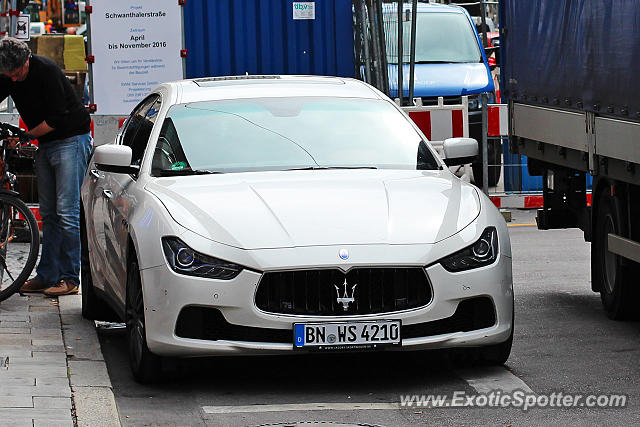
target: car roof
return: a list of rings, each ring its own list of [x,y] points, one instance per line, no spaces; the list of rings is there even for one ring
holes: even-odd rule
[[[441,4],[433,3],[417,3],[417,9],[418,13],[454,13],[465,14],[466,10],[460,6],[454,5]],[[383,3],[383,13],[390,13],[397,12],[397,3]],[[404,1],[404,10],[411,10],[412,6],[411,2]]]
[[[176,95],[175,102],[179,104],[193,102],[213,100],[257,98],[268,97],[299,97],[306,96],[381,99],[380,95],[372,87],[361,81],[355,79],[323,76],[266,75],[246,75],[244,76],[227,76],[200,78],[171,82],[160,85]]]

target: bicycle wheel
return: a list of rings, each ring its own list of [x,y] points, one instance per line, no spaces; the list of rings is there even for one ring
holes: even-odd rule
[[[38,225],[34,215],[24,202],[13,195],[0,193],[0,301],[4,300],[19,290],[31,273],[38,257],[40,242]]]

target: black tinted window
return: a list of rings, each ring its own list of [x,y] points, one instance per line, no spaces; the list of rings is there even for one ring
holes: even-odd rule
[[[159,96],[154,95],[142,103],[131,117],[128,122],[122,138],[122,144],[132,147],[132,165],[140,166],[149,138],[154,123],[160,108],[161,101]]]

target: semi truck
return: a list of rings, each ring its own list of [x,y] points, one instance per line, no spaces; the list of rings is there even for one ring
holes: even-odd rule
[[[613,319],[637,318],[640,286],[640,77],[640,41],[637,37],[637,24],[640,20],[640,2],[601,0],[500,0],[501,84],[503,99],[507,98],[510,116],[509,145],[511,152],[527,155],[529,174],[543,177],[543,208],[537,211],[538,229],[580,228],[586,240],[591,243],[591,290],[599,292],[606,314]],[[588,198],[585,174],[593,175],[592,193]]]

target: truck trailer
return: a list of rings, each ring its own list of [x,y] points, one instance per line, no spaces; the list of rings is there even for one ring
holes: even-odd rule
[[[637,24],[640,20],[640,2],[633,0],[500,0],[500,27],[502,70],[502,94],[508,101],[510,117],[509,143],[511,152],[528,156],[528,168],[531,175],[543,177],[544,206],[537,213],[538,229],[581,228],[586,241],[591,242],[591,289],[600,293],[605,312],[612,320],[636,317],[639,312],[640,263],[640,40],[637,36]],[[594,176],[590,201],[586,189],[586,173]]]

